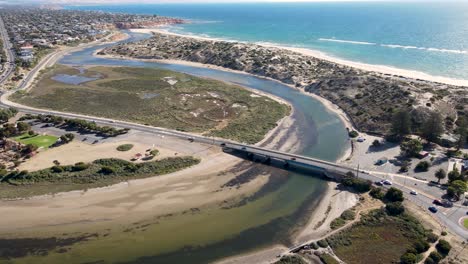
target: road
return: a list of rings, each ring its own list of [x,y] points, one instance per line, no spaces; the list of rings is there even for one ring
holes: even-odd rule
[[[222,139],[205,137],[198,135],[171,130],[163,128],[153,127],[135,123],[77,114],[33,108],[15,103],[8,100],[8,96],[17,91],[28,89],[37,74],[40,70],[53,64],[63,55],[72,50],[62,50],[50,54],[38,63],[34,69],[29,72],[21,84],[14,90],[2,93],[0,99],[0,107],[14,107],[22,112],[32,114],[50,114],[60,116],[66,118],[77,118],[95,122],[99,125],[113,126],[120,128],[125,128],[162,135],[177,137],[184,140],[227,147],[285,161],[305,164],[330,171],[343,174],[349,171],[355,171],[355,168],[343,165],[294,154],[272,150]],[[425,210],[432,205],[433,197],[426,193],[439,192],[434,187],[428,191],[420,181],[409,177],[405,177],[402,183],[400,178],[390,175],[384,175],[380,172],[367,171],[359,173],[359,177],[375,182],[388,177],[394,180],[394,186],[401,189],[405,194],[407,200],[414,202],[420,206]],[[458,220],[461,215],[465,213],[465,208],[455,207],[451,211],[442,210],[434,215],[439,222],[461,237],[467,239],[468,237],[468,231],[458,225]],[[414,189],[421,193],[415,196],[409,195],[410,189]],[[99,44],[99,42],[83,45],[77,48],[86,47]]]
[[[5,63],[4,64],[4,68],[0,76],[0,84],[3,84],[11,75],[14,72],[15,68],[15,55],[12,48],[13,48],[8,35],[2,18],[0,16],[0,32],[3,44],[3,47],[7,58],[7,62]]]

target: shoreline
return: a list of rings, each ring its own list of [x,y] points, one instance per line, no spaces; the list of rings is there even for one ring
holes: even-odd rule
[[[403,69],[391,66],[370,64],[352,61],[335,57],[327,54],[321,51],[305,48],[294,47],[258,42],[235,41],[204,37],[200,36],[185,34],[174,33],[164,29],[158,28],[145,28],[143,29],[130,29],[131,32],[148,34],[157,33],[202,40],[217,42],[235,42],[252,44],[264,47],[287,50],[333,63],[354,68],[360,70],[386,75],[391,75],[395,77],[408,78],[444,84],[459,86],[468,86],[468,80],[434,75],[415,70]]]

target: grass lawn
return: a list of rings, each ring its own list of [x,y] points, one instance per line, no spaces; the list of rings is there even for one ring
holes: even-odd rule
[[[468,229],[468,218],[465,218],[463,222],[464,227]]]
[[[57,140],[58,138],[54,136],[46,135],[40,135],[30,136],[30,135],[26,133],[21,135],[13,138],[15,140],[23,144],[31,144],[36,146],[39,148],[47,148],[54,144]]]
[[[112,67],[97,66],[88,68],[83,72],[71,67],[59,65],[43,73],[37,85],[29,93],[17,93],[11,96],[11,100],[24,104],[35,107],[104,117],[133,122],[183,131],[200,133],[210,136],[216,136],[248,143],[255,143],[261,140],[267,132],[276,126],[278,121],[290,112],[289,106],[278,102],[267,97],[254,94],[250,91],[242,87],[215,80],[197,77],[169,70],[146,68]],[[85,80],[80,83],[69,81],[74,79]],[[88,81],[90,77],[100,79]]]

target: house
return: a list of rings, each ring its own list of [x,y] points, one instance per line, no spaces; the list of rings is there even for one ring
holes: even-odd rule
[[[449,173],[454,170],[456,169],[460,172],[462,172],[464,165],[468,165],[464,163],[466,162],[460,159],[453,158],[449,160],[448,166],[447,173]],[[466,170],[466,167],[465,168]]]
[[[424,151],[420,151],[417,155],[418,158],[421,159],[425,158],[426,157],[429,155],[429,152]]]

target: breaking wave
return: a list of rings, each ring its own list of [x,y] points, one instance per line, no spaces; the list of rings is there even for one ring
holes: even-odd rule
[[[376,43],[368,42],[357,41],[345,40],[335,39],[323,38],[319,38],[320,41],[336,42],[343,43],[353,44],[362,45],[376,45]]]
[[[468,54],[468,50],[457,50],[453,49],[435,48],[420,47],[414,46],[410,46],[394,44],[378,44],[376,43],[359,41],[345,40],[331,38],[320,38],[317,40],[322,41],[334,42],[343,43],[361,45],[377,45],[383,47],[391,48],[396,49],[407,49],[422,50],[434,52],[452,53],[457,54]]]

